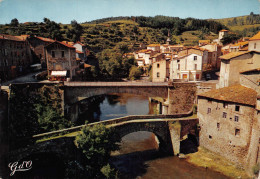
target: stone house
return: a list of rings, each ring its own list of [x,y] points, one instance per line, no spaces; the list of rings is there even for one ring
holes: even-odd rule
[[[135,52],[133,53],[136,60],[138,61],[142,61],[144,62],[140,63],[141,64],[137,66],[141,66],[150,65],[152,64],[152,58],[151,58],[154,54],[158,53],[151,50],[144,49],[142,50],[141,50],[137,52]]]
[[[249,42],[247,41],[241,41],[243,42],[239,42],[231,45],[230,48],[230,52],[243,51],[248,51],[248,46]]]
[[[47,63],[45,54],[44,49],[44,47],[54,42],[55,42],[55,40],[48,38],[34,36],[30,36],[29,38],[28,36],[28,41],[30,45],[33,55],[33,60],[36,62],[41,63],[42,67],[42,68],[46,69],[47,67]]]
[[[222,46],[215,44],[209,44],[199,47],[201,48],[208,51],[208,63],[210,66],[211,70],[219,70],[220,68],[221,61],[219,57],[222,55],[221,48]]]
[[[260,52],[260,30],[256,35],[249,39],[249,43],[248,50],[251,51],[255,51]]]
[[[76,58],[78,58],[82,60],[83,61],[85,61],[87,58],[87,53],[88,51],[86,45],[85,45],[80,42],[76,42],[76,44],[75,42],[73,46],[76,48]]]
[[[170,67],[170,79],[180,79],[190,81],[200,81],[202,76],[203,68],[204,64],[207,64],[207,61],[208,51],[202,51],[198,49],[186,49],[188,50],[184,50],[179,53],[178,52],[178,57],[173,59],[171,62]]]
[[[47,60],[47,64],[48,76],[49,76],[51,80],[65,80],[66,76],[72,79],[75,75],[75,71],[78,67],[77,63],[76,62],[76,52],[75,47],[72,46],[68,44],[56,41],[45,47],[45,53]]]
[[[29,44],[26,38],[28,36],[15,36],[0,34],[0,78],[2,81],[9,80],[23,74],[27,73],[30,69],[30,65],[33,63],[32,56]]]
[[[237,165],[246,169],[250,172],[255,164],[260,162],[260,99],[255,90],[241,85],[235,85],[214,90],[198,95],[198,116],[201,130],[200,133],[200,145],[224,157],[233,162]]]
[[[160,52],[160,46],[162,45],[158,44],[151,44],[147,46],[147,50],[151,50],[155,52]]]
[[[169,69],[170,71],[170,61],[169,59],[167,60],[163,58],[164,59],[159,59],[155,61],[152,65],[152,82],[165,82],[169,80],[170,74]]]
[[[220,57],[221,61],[220,77],[218,86],[219,88],[226,87],[238,84],[240,83],[240,72],[251,70],[258,68],[260,68],[260,54],[259,52],[249,51],[241,51],[237,52],[232,52],[227,54]]]

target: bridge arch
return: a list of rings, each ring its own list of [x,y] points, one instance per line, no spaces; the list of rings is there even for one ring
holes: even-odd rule
[[[64,88],[64,94],[65,104],[71,105],[79,101],[79,97],[86,97],[86,98],[99,95],[114,93],[127,93],[141,95],[151,97],[160,97],[167,98],[168,96],[168,86],[117,86],[91,86],[85,87],[79,86],[77,87],[67,86],[65,87]]]
[[[173,154],[172,143],[171,145],[171,140],[168,128],[168,124],[166,123],[158,122],[160,123],[155,122],[149,123],[142,122],[140,123],[128,123],[114,127],[116,132],[119,136],[121,138],[129,134],[136,132],[144,131],[153,133],[158,139],[159,141],[159,151],[165,153],[169,154]]]

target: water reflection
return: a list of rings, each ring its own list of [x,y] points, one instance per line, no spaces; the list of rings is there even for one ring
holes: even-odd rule
[[[154,114],[156,111],[156,107],[157,103],[155,102],[149,102],[149,98],[148,97],[144,97],[140,95],[137,95],[125,93],[112,93],[114,94],[103,95],[91,97],[81,101],[79,105],[79,106],[80,113],[78,121],[77,119],[77,125],[84,124],[86,120],[89,122],[95,122],[105,120],[122,117],[130,115],[139,115]]]
[[[151,179],[155,178],[172,179],[213,179],[227,179],[228,177],[216,172],[192,165],[185,161],[185,159],[180,159],[175,156],[163,156],[158,150],[158,145],[155,139],[155,134],[148,132],[136,132],[128,135],[123,138],[121,144],[121,149],[113,153],[110,163],[116,167],[122,174],[121,178],[127,179],[138,178]]]

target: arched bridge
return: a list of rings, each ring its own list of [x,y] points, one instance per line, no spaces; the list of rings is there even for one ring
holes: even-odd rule
[[[64,103],[70,105],[75,103],[78,102],[80,97],[88,97],[105,94],[114,93],[130,93],[137,94],[145,96],[153,97],[154,96],[159,97],[168,98],[168,87],[169,89],[168,83],[162,83],[142,82],[64,82]]]
[[[176,155],[180,153],[180,142],[185,135],[197,133],[197,129],[198,119],[192,116],[191,117],[192,113],[186,113],[188,114],[165,115],[152,115],[128,116],[120,118],[88,124],[91,126],[100,124],[104,124],[108,127],[113,127],[120,137],[124,136],[131,133],[141,131],[146,131],[154,133],[157,137],[159,141],[159,150],[165,152]],[[10,160],[7,162],[21,161],[43,155],[50,156],[54,156],[61,162],[65,165],[67,165],[68,161],[75,160],[71,154],[75,154],[74,158],[80,158],[81,155],[78,151],[74,144],[74,138],[85,125],[80,125],[82,126],[78,126],[48,133],[44,133],[33,136],[38,141],[35,145],[31,146],[11,152],[8,158]],[[59,135],[56,137],[51,137],[54,135]],[[65,135],[61,135],[65,133]]]
[[[160,150],[171,154],[173,151],[176,156],[179,152],[180,148],[180,141],[183,137],[183,136],[187,135],[191,133],[195,135],[197,129],[198,119],[194,117],[190,117],[191,113],[186,114],[166,115],[134,115],[103,121],[87,124],[90,126],[102,124],[108,127],[113,127],[120,137],[124,136],[131,133],[141,131],[146,131],[151,132],[155,134],[159,140],[160,144],[159,145]],[[85,125],[80,125],[82,126],[78,126],[70,128],[52,132],[40,134],[33,136],[37,140],[51,136],[56,135],[60,135],[64,133],[69,133],[62,137],[77,135],[78,134],[74,132],[80,131]]]

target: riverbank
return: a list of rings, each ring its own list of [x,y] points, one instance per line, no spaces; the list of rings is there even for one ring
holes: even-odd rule
[[[231,178],[241,178],[245,179],[250,178],[243,169],[237,168],[234,164],[223,157],[219,156],[219,155],[208,150],[202,147],[198,147],[198,152],[186,155],[187,157],[186,161],[194,165],[206,168],[212,170],[216,171],[225,175]]]

